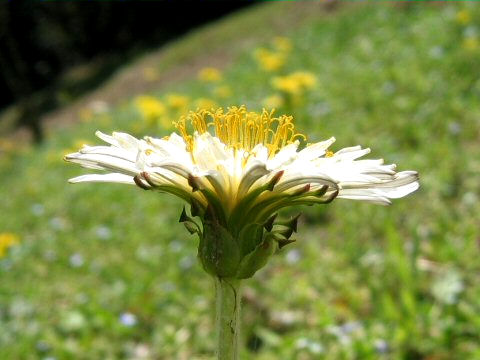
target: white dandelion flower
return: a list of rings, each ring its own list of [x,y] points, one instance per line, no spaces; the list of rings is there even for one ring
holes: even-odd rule
[[[260,252],[271,254],[275,243],[281,247],[291,242],[290,236],[296,229],[296,218],[286,222],[275,221],[275,214],[283,208],[297,205],[324,204],[336,199],[360,200],[385,205],[418,189],[419,185],[417,171],[395,172],[396,165],[386,165],[382,160],[360,159],[371,151],[355,146],[342,149],[334,153],[329,150],[336,138],[300,147],[307,137],[295,131],[292,116],[273,117],[273,112],[264,111],[260,114],[249,112],[244,106],[230,108],[225,112],[221,110],[192,112],[175,123],[178,132],[161,139],[149,137],[138,139],[128,134],[115,132],[110,136],[99,132],[95,133],[109,146],[85,146],[77,152],[66,156],[66,160],[90,169],[106,171],[108,173],[83,175],[69,180],[73,183],[86,182],[109,182],[136,185],[143,189],[170,193],[184,200],[191,205],[191,215],[184,210],[180,219],[190,232],[199,234],[201,241],[200,257],[206,270],[220,276],[244,278],[249,277],[265,263],[257,263]],[[212,256],[211,242],[212,237],[232,238],[234,244]],[[227,265],[218,257],[220,253],[230,258]],[[194,220],[196,216],[200,217],[200,225]]]

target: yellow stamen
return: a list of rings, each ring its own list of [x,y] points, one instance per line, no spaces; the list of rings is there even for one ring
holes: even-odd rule
[[[212,135],[216,136],[221,141],[228,146],[238,150],[241,149],[248,151],[252,150],[257,144],[263,144],[268,150],[271,157],[283,147],[294,142],[299,138],[306,140],[306,136],[296,132],[293,121],[293,117],[284,115],[277,117],[273,117],[274,111],[269,112],[264,109],[262,113],[248,112],[245,106],[240,107],[229,107],[225,113],[222,108],[210,111],[204,109],[194,112],[190,112],[187,116],[183,116],[174,124],[186,142],[188,150],[191,151],[193,147],[193,137],[191,134],[197,132],[201,134],[209,131],[209,128],[213,128]]]
[[[334,153],[332,151],[328,150],[327,150],[325,154],[325,157],[333,157]]]

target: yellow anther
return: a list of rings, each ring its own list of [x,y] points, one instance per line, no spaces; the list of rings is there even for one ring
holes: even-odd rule
[[[226,145],[238,150],[240,149],[248,151],[252,150],[257,144],[263,144],[268,150],[271,157],[283,147],[295,141],[300,138],[306,140],[306,136],[295,132],[295,128],[292,117],[284,115],[277,117],[273,117],[273,111],[269,112],[265,110],[260,114],[253,112],[248,112],[245,106],[239,107],[229,107],[225,113],[222,108],[210,111],[206,110],[199,110],[182,117],[174,124],[185,141],[190,152],[193,147],[193,138],[192,134],[196,132],[200,134],[207,132],[209,128],[212,128],[212,134],[221,140]]]
[[[327,150],[325,154],[325,157],[333,157],[334,153],[332,151],[328,150]]]

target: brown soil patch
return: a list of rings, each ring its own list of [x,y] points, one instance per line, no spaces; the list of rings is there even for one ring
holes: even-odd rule
[[[198,42],[197,51],[193,51],[193,47],[182,48],[182,44],[174,42],[148,54],[129,65],[119,70],[108,80],[96,89],[77,99],[70,104],[44,115],[41,121],[48,135],[79,120],[79,111],[96,103],[101,102],[109,106],[114,106],[121,101],[143,93],[166,88],[170,84],[184,80],[193,76],[202,68],[208,66],[213,66],[221,69],[226,67],[241,51],[253,45],[260,40],[265,40],[277,35],[282,35],[313,19],[323,15],[334,9],[338,6],[338,2],[334,0],[318,2],[286,2],[262,4],[256,6],[226,17],[213,24],[194,30],[179,40],[190,38],[190,41]],[[146,69],[160,69],[156,77],[145,76]],[[20,129],[16,135],[25,138],[26,132]],[[265,12],[254,16],[249,15],[253,12]],[[238,25],[238,31],[233,31],[234,25]],[[235,22],[229,26],[227,22]],[[180,53],[172,56],[176,51]]]

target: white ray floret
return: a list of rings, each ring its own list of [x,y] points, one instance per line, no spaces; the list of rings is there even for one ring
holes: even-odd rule
[[[370,149],[357,146],[342,149],[334,153],[328,150],[335,138],[308,145],[299,151],[300,140],[305,136],[295,133],[291,117],[284,116],[277,118],[265,111],[261,114],[250,113],[243,107],[230,109],[225,113],[221,110],[214,112],[199,111],[181,119],[176,124],[180,134],[174,133],[163,139],[148,137],[137,139],[129,134],[116,132],[110,136],[97,131],[97,136],[110,146],[85,146],[77,152],[66,156],[67,161],[77,163],[86,168],[105,171],[109,173],[84,175],[69,180],[73,183],[86,182],[108,182],[137,185],[145,189],[155,189],[174,194],[189,202],[195,201],[206,209],[213,202],[219,203],[226,218],[240,210],[245,211],[263,206],[277,209],[296,203],[319,203],[331,201],[335,198],[367,201],[379,204],[389,204],[391,199],[403,197],[419,188],[418,175],[415,171],[395,172],[395,165],[384,165],[382,160],[358,160],[369,153]]]

